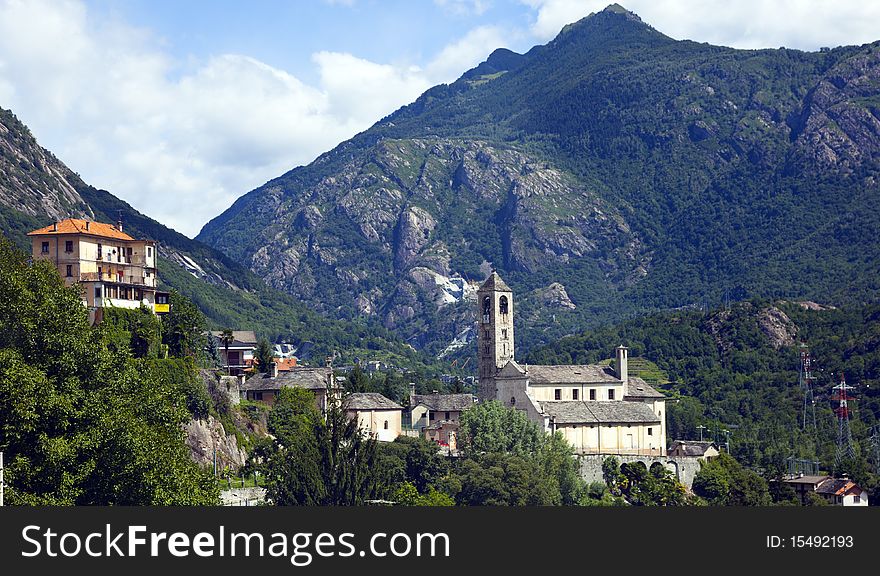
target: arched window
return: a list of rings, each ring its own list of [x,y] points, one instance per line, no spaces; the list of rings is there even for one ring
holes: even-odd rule
[[[516,399],[513,395],[510,399],[510,405],[513,406],[516,404]]]
[[[483,300],[483,322],[488,322],[491,310],[491,297],[487,296]]]
[[[384,423],[384,429],[389,429],[389,424],[388,420],[385,420]]]
[[[504,315],[508,314],[509,309],[508,304],[508,298],[505,296],[501,296],[499,300],[499,310],[500,314]]]

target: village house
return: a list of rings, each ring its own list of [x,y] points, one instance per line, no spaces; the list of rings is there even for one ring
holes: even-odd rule
[[[301,388],[309,390],[315,394],[315,406],[322,414],[326,413],[330,399],[339,396],[340,389],[335,380],[332,367],[306,367],[298,366],[282,373],[277,370],[277,365],[273,364],[273,370],[269,373],[260,373],[247,378],[240,387],[241,400],[247,400],[261,402],[270,406],[274,404],[275,398],[282,388]]]
[[[720,452],[719,448],[714,442],[708,441],[674,440],[667,451],[667,455],[671,457],[694,457],[702,459],[718,456]]]
[[[229,375],[239,375],[253,369],[254,354],[258,346],[258,341],[254,331],[246,330],[232,330],[232,342],[226,343],[222,341],[223,331],[209,331],[206,336],[214,339],[214,343],[219,353],[222,367],[228,370]]]
[[[114,225],[82,219],[68,218],[28,233],[32,243],[32,255],[34,260],[48,260],[53,263],[68,286],[79,284],[84,290],[82,297],[92,323],[101,321],[103,309],[108,307],[134,309],[145,306],[155,313],[164,313],[170,311],[169,294],[158,290],[156,243],[152,240],[136,239],[123,232],[121,221]]]
[[[579,454],[615,454],[665,456],[666,449],[665,396],[628,371],[628,349],[622,345],[617,348],[614,369],[600,365],[562,365],[556,366],[520,365],[515,359],[513,292],[495,271],[478,291],[477,307],[479,391],[480,401],[496,400],[524,412],[548,433],[560,432]]]
[[[380,441],[390,442],[395,440],[402,432],[402,415],[403,407],[379,393],[370,392],[366,393],[351,393],[343,401],[343,407],[348,417],[356,419],[361,429]]]
[[[814,493],[823,498],[831,505],[844,506],[868,506],[868,493],[851,480],[847,478],[835,478],[825,475],[811,475],[797,474],[782,480],[794,489],[803,505],[809,504],[809,494]]]
[[[444,446],[448,446],[451,450],[455,450],[460,417],[463,411],[474,405],[475,399],[473,395],[468,393],[450,394],[440,394],[436,392],[424,395],[415,394],[415,384],[410,384],[409,418],[411,428],[420,432],[423,437]]]

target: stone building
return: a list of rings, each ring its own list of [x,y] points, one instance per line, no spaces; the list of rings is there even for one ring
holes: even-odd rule
[[[513,334],[514,308],[512,289],[494,271],[478,291],[477,312],[479,379],[479,395],[481,400],[496,400],[524,412],[549,433],[560,431],[579,454],[619,454],[653,456],[664,456],[666,446],[665,397],[641,379],[628,373],[628,349],[622,345],[616,349],[615,369],[599,365],[571,365],[555,366],[521,365],[514,360],[515,348]]]
[[[241,400],[257,401],[272,406],[281,388],[301,388],[309,390],[315,394],[315,406],[322,414],[326,413],[331,398],[338,398],[341,391],[336,381],[331,367],[297,367],[285,372],[278,372],[273,364],[273,371],[265,374],[259,373],[250,377],[240,385]]]
[[[420,395],[415,393],[415,386],[411,383],[410,390],[409,415],[411,428],[420,432],[422,436],[443,446],[447,446],[454,450],[456,445],[456,438],[459,427],[459,421],[463,411],[474,405],[475,399],[473,395],[468,393],[448,394],[442,394],[436,393]]]

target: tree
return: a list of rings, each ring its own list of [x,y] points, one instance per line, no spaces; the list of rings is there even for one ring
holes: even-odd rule
[[[267,478],[267,497],[277,505],[362,505],[367,500],[375,497],[379,490],[377,467],[377,440],[363,434],[356,420],[348,418],[337,402],[330,402],[325,419],[321,418],[314,406],[314,396],[307,400],[308,391],[283,389],[269,416],[270,430],[276,436],[271,445],[261,446],[258,456],[264,460],[261,466]]]
[[[730,455],[726,453],[722,453],[717,456],[709,458],[703,461],[699,472],[695,475],[692,488],[695,494],[706,500],[709,505],[749,506],[763,506],[772,503],[767,482],[756,473],[745,468]]]
[[[525,454],[535,454],[544,442],[544,433],[536,424],[529,420],[524,412],[506,407],[496,400],[477,404],[463,412],[460,420],[459,445],[463,452],[469,455],[474,455],[491,452]]]
[[[218,488],[213,478],[195,465],[184,442],[182,427],[190,418],[182,392],[170,383],[156,380],[140,372],[129,347],[110,348],[106,331],[91,327],[77,287],[66,288],[56,269],[48,262],[29,263],[27,257],[0,240],[0,327],[0,446],[6,457],[7,502],[14,505],[197,505],[218,503]]]
[[[197,360],[201,358],[207,345],[205,336],[206,324],[204,317],[197,307],[187,298],[172,290],[170,297],[171,311],[162,318],[164,343],[168,346],[170,355],[178,358],[189,357]]]
[[[220,341],[224,348],[225,367],[227,375],[230,373],[229,350],[229,346],[234,340],[233,331],[228,328],[224,328],[221,332],[219,337]]]
[[[269,342],[266,338],[261,338],[258,344],[258,347],[256,351],[256,358],[259,372],[264,373],[270,373],[274,362],[274,356],[273,349]]]

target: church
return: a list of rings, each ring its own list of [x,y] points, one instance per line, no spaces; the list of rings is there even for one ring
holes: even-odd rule
[[[515,361],[513,292],[494,270],[477,293],[477,309],[479,387],[478,394],[481,401],[496,400],[510,407],[523,411],[549,434],[559,430],[579,454],[613,454],[641,456],[666,456],[665,397],[642,379],[628,374],[628,349],[622,345],[617,348],[614,368],[597,365],[521,365]]]

